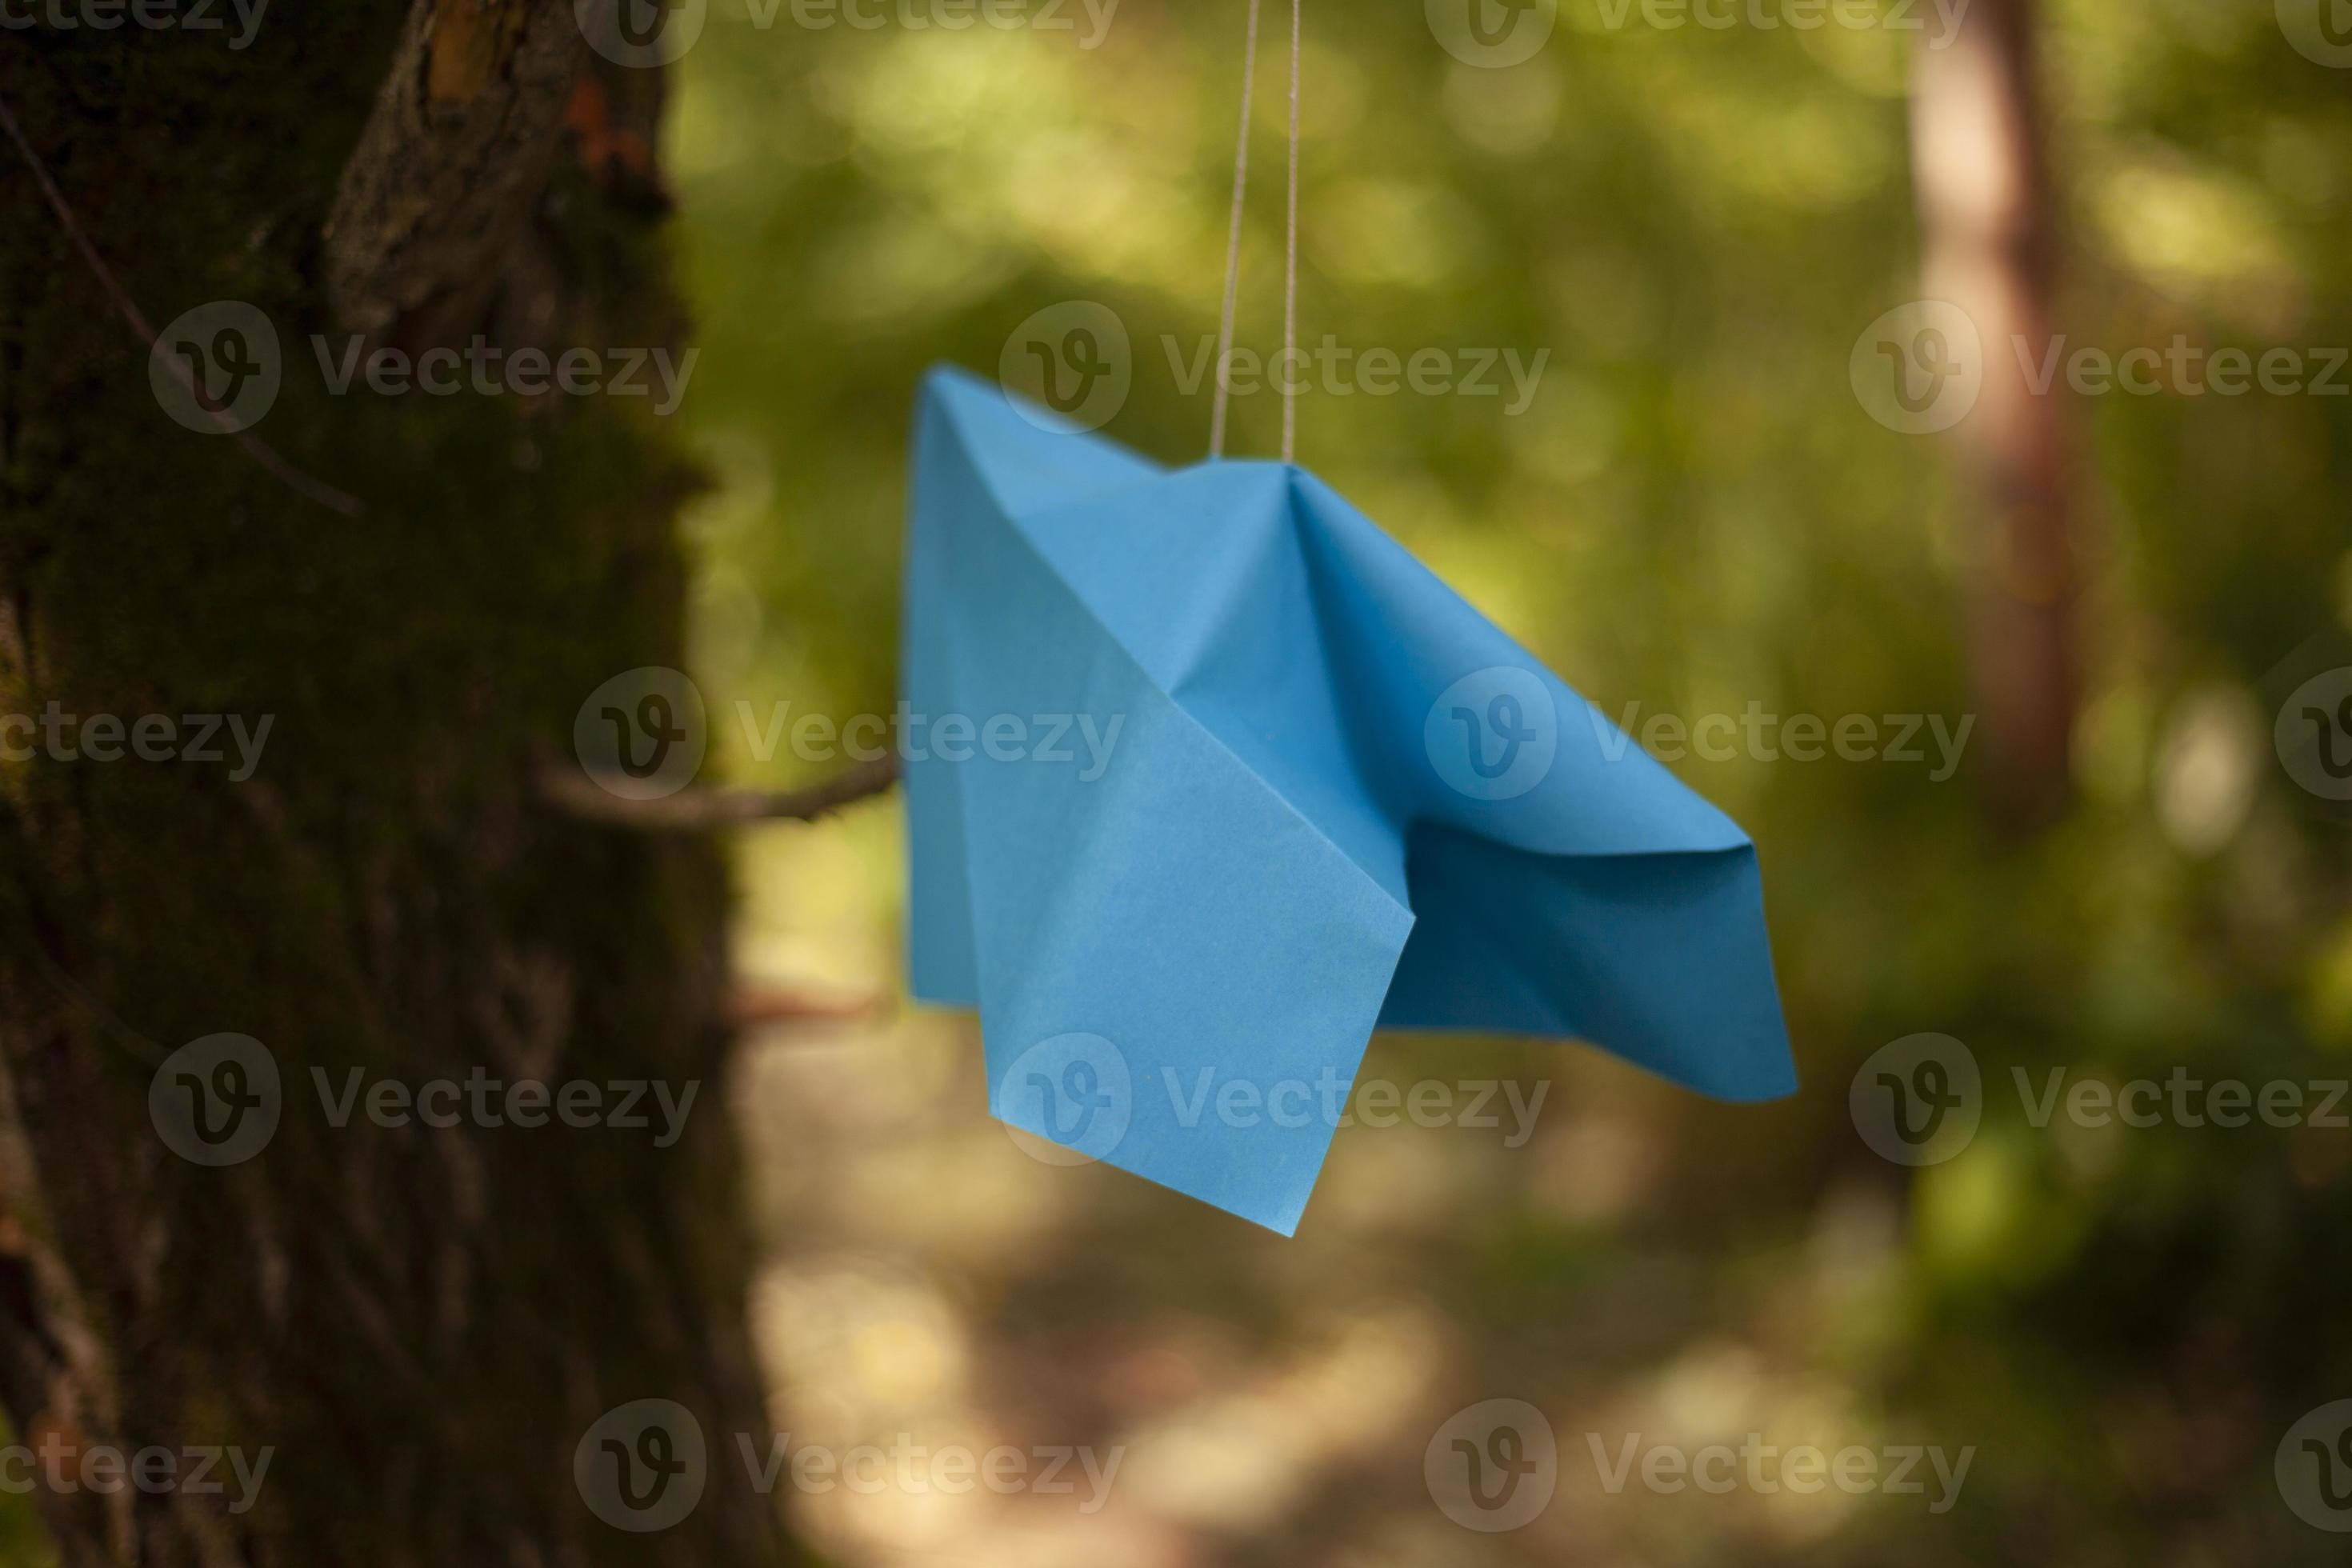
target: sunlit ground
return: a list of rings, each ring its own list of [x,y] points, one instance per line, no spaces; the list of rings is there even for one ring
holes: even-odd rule
[[[770,1027],[749,1043],[737,1104],[756,1158],[759,1225],[775,1245],[751,1303],[755,1331],[778,1389],[771,1415],[796,1447],[1092,1447],[1108,1485],[1097,1489],[1073,1459],[1070,1495],[838,1485],[790,1495],[794,1518],[844,1562],[1055,1564],[1250,1562],[1349,1564],[1754,1560],[1818,1543],[1871,1513],[1898,1541],[1937,1494],[1891,1498],[1839,1491],[1651,1492],[1623,1468],[1626,1446],[1875,1446],[1948,1440],[1856,1399],[1849,1382],[1901,1300],[1893,1201],[1864,1186],[1834,1193],[1795,1235],[1723,1235],[1712,1258],[1663,1234],[1658,1137],[1681,1109],[1670,1092],[1577,1048],[1381,1038],[1365,1069],[1398,1079],[1552,1079],[1531,1125],[1499,1109],[1496,1127],[1344,1127],[1298,1237],[1287,1241],[1108,1167],[1046,1164],[989,1117],[973,1017],[899,1002],[900,844],[895,802],[831,824],[767,831],[748,848],[740,957],[749,991],[829,1005],[870,997],[873,1018]],[[1423,1482],[1424,1449],[1454,1411],[1497,1395],[1536,1403],[1559,1436],[1559,1493],[1536,1521],[1506,1536],[1477,1535],[1447,1521]],[[1924,1530],[1906,1561],[1958,1562]]]

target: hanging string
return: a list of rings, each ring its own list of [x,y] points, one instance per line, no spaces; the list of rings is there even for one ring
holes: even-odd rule
[[[1284,384],[1282,459],[1286,465],[1293,460],[1295,446],[1295,406],[1297,385],[1297,315],[1298,226],[1300,52],[1301,31],[1300,21],[1301,0],[1293,0],[1290,63],[1288,202],[1286,257],[1285,339],[1285,364],[1289,369]]]
[[[1244,213],[1253,87],[1259,26],[1260,0],[1249,0],[1245,52],[1221,324],[1216,362],[1210,454],[1212,460],[1223,457],[1228,403],[1228,366],[1234,330],[1239,257]]]
[[[1210,451],[1212,460],[1223,458],[1228,415],[1228,374],[1235,322],[1239,260],[1246,183],[1253,87],[1262,0],[1249,0],[1244,67],[1229,228],[1224,286],[1216,359]],[[1291,0],[1287,209],[1286,245],[1282,459],[1291,462],[1295,450],[1298,212],[1301,0]]]

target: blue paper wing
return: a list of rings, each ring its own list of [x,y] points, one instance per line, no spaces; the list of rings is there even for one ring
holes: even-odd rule
[[[1760,878],[1748,837],[1317,478],[1294,474],[1324,642],[1342,687],[1359,766],[1409,828],[1407,881],[1418,922],[1381,1019],[1384,1026],[1496,1029],[1585,1038],[1699,1091],[1739,1101],[1784,1096],[1796,1087],[1763,919]],[[1542,766],[1495,781],[1506,791],[1489,799],[1469,762],[1473,746],[1500,755],[1485,705],[1505,691],[1521,693],[1521,727],[1550,750]]]
[[[979,1005],[994,1109],[1005,1121],[1290,1234],[1327,1152],[1336,1105],[1350,1084],[1412,921],[1407,910],[1155,681],[1038,548],[976,457],[976,447],[1068,441],[1029,427],[989,392],[948,384],[928,410],[919,461],[908,617],[908,702],[916,715],[1020,718],[1034,738],[1064,718],[1113,742],[1098,772],[1087,744],[1068,735],[1072,761],[941,757],[918,737],[908,760],[915,990],[920,997]],[[1156,490],[1154,483],[1089,492],[1081,506],[1097,529],[1115,532]],[[1033,504],[1044,497],[1041,463],[1018,465]]]

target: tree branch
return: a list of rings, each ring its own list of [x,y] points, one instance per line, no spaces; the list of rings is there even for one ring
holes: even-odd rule
[[[326,293],[339,321],[370,334],[394,332],[411,344],[436,343],[473,322],[501,269],[496,265],[526,222],[560,142],[572,89],[590,55],[568,0],[415,0],[392,69],[342,177],[326,230]]]
[[[898,778],[898,758],[887,756],[853,766],[820,784],[800,791],[688,788],[656,799],[629,799],[601,784],[575,764],[551,758],[541,764],[538,773],[539,794],[546,803],[574,817],[648,832],[699,832],[770,821],[814,821],[851,804],[886,792]]]

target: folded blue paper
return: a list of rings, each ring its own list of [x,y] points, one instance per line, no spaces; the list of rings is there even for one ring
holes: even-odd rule
[[[1326,485],[1293,465],[1223,460],[1170,471],[958,371],[939,370],[926,382],[915,451],[903,638],[912,990],[920,999],[979,1008],[994,1115],[1016,1127],[1285,1233],[1294,1233],[1373,1028],[1433,1028],[1582,1037],[1673,1080],[1727,1100],[1773,1098],[1794,1090],[1751,841]]]

